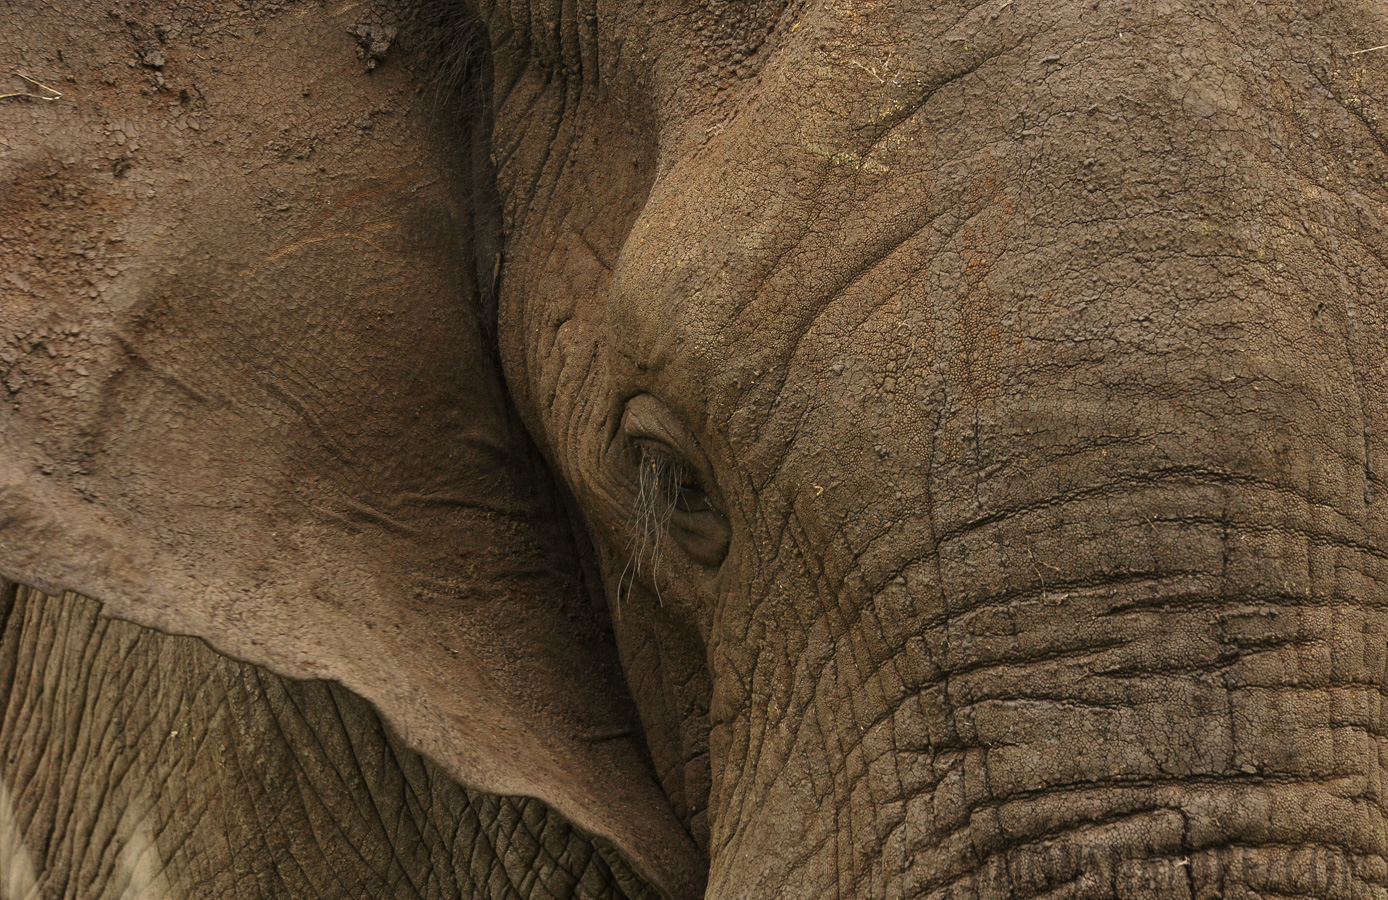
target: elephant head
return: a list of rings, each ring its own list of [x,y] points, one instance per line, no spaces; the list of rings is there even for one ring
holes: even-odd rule
[[[1357,891],[1377,882],[1364,866],[1384,853],[1375,698],[1382,685],[1388,348],[1383,259],[1384,66],[1370,49],[1388,29],[1381,7],[1296,4],[1217,11],[1203,4],[673,3],[485,9],[498,83],[494,137],[508,242],[498,321],[503,360],[521,414],[576,497],[601,562],[623,662],[665,790],[711,858],[709,897],[1031,896],[1072,889],[1082,896],[1319,895],[1330,869]]]
[[[1388,630],[1388,279],[1384,203],[1388,198],[1388,16],[1374,3],[884,3],[862,1],[430,2],[352,26],[371,76],[284,80],[284,46],[348,40],[341,22],[310,6],[197,34],[247,42],[228,87],[175,94],[176,64],[135,56],[180,135],[208,109],[199,173],[180,160],[117,172],[133,134],[100,146],[39,96],[11,109],[39,149],[11,218],[50,235],[54,206],[124,230],[70,266],[11,271],[9,390],[0,564],[9,578],[94,595],[123,618],[206,637],[221,650],[292,675],[336,678],[374,702],[407,738],[475,787],[537,796],[614,844],[668,895],[718,897],[1361,896],[1387,887],[1378,717]],[[408,33],[458,96],[425,105],[388,45]],[[124,36],[136,27],[92,7],[92,30]],[[106,164],[85,194],[50,188]],[[229,185],[213,167],[224,158],[251,180]],[[623,681],[644,739],[628,736]],[[83,313],[52,315],[57,295]]]

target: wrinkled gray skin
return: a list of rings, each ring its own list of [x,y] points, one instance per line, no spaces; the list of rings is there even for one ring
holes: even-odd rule
[[[624,865],[671,897],[1375,897],[1388,889],[1379,713],[1388,672],[1388,50],[1388,13],[1377,3],[796,3],[650,2],[469,5],[473,68],[452,66],[477,99],[429,119],[407,87],[386,95],[381,141],[425,158],[370,202],[403,212],[382,249],[363,225],[273,224],[273,213],[351,204],[275,186],[311,172],[281,111],[260,101],[222,143],[166,164],[149,186],[179,198],[178,167],[269,153],[239,232],[183,206],[186,228],[116,252],[142,279],[89,269],[92,333],[213,411],[250,381],[303,399],[275,421],[310,422],[302,453],[227,462],[208,442],[260,448],[286,434],[241,416],[157,442],[145,425],[93,452],[64,429],[72,414],[15,393],[12,416],[40,448],[11,442],[0,564],[13,580],[97,596],[112,616],[204,637],[220,650],[291,676],[332,677],[375,704],[388,728],[450,775],[483,791],[540,797],[617,884]],[[202,374],[178,333],[221,347],[239,329],[294,346],[294,322],[351,324],[384,276],[350,273],[351,252],[304,271],[300,251],[349,234],[395,260],[451,259],[391,308],[403,320],[381,338],[428,365],[472,366],[495,409],[469,443],[440,440],[437,422],[403,437],[414,413],[480,402],[422,376],[392,394],[391,367],[321,349],[285,361],[253,345]],[[462,39],[382,61],[368,31],[371,91],[459,55]],[[263,15],[266,34],[337,34],[308,3]],[[343,174],[357,151],[341,116],[307,143]],[[82,434],[103,433],[128,395],[101,387],[81,409]],[[443,518],[413,483],[442,470],[468,495]],[[289,63],[206,52],[253,89]],[[59,134],[61,101],[24,100],[30,133]],[[439,339],[431,310],[476,309],[464,342]],[[292,509],[297,544],[245,549]],[[609,676],[614,651],[645,742],[627,739],[621,690]],[[45,396],[70,384],[41,363],[22,389]],[[235,495],[238,512],[198,519],[194,499]],[[556,480],[553,489],[510,424],[513,409]],[[166,425],[178,405],[151,388],[145,416]],[[320,473],[370,509],[297,482]],[[312,450],[340,441],[349,476]],[[509,564],[507,537],[544,566]],[[436,226],[454,208],[460,237]]]
[[[466,789],[400,742],[360,698],[329,682],[294,682],[218,655],[197,639],[170,636],[101,616],[97,604],[76,595],[56,599],[13,587],[1,594],[0,685],[7,700],[1,732],[8,786],[0,788],[0,897],[220,898],[377,897],[656,897],[611,848],[576,831],[537,800],[493,796]]]

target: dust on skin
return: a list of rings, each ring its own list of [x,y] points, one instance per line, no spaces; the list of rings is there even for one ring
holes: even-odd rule
[[[294,4],[277,15],[220,6],[209,11],[179,3],[109,5],[78,2],[66,6],[63,14],[28,6],[6,12],[15,22],[3,54],[16,70],[63,93],[52,103],[17,96],[0,102],[0,204],[0,335],[0,378],[15,409],[38,421],[95,420],[103,416],[101,376],[119,377],[125,368],[108,360],[126,356],[195,395],[209,393],[189,359],[143,358],[144,329],[170,326],[198,302],[201,315],[226,316],[218,329],[255,336],[261,319],[287,314],[266,304],[294,305],[287,285],[338,272],[343,294],[339,321],[306,323],[308,335],[325,330],[353,345],[379,343],[404,292],[445,297],[453,292],[434,248],[401,231],[400,200],[417,209],[450,203],[448,174],[429,150],[440,143],[409,110],[422,100],[407,72],[382,66],[367,74],[353,31],[368,8],[360,4]],[[186,349],[192,357],[237,352],[214,339]],[[73,446],[56,453],[78,470],[90,448]],[[263,295],[255,304],[232,304],[229,299],[248,290]],[[308,340],[287,352],[314,352]]]
[[[646,854],[677,883],[694,884],[700,864],[641,763],[613,649],[580,583],[568,525],[557,523],[484,338],[476,265],[495,271],[477,236],[479,143],[470,141],[471,119],[425,87],[406,45],[382,51],[372,3],[202,4],[71,0],[57,16],[50,5],[0,5],[0,62],[63,92],[60,100],[0,99],[0,407],[0,562],[5,578],[100,599],[109,617],[205,639],[218,651],[293,678],[333,679],[382,710],[388,724],[457,779],[489,793],[540,796],[581,827],[659,848]],[[627,797],[597,807],[586,797]]]

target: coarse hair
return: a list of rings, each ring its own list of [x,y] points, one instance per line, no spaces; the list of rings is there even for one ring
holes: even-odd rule
[[[660,603],[659,572],[672,516],[678,504],[683,486],[689,482],[690,474],[687,465],[668,453],[641,444],[637,450],[639,457],[637,464],[637,487],[626,563],[618,585],[618,596],[622,596],[624,584],[628,587],[644,574]]]

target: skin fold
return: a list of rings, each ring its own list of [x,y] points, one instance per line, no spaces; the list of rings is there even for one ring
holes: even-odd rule
[[[39,16],[16,44],[33,78],[77,99],[12,101],[5,173],[35,201],[9,200],[4,316],[7,390],[0,571],[15,582],[97,598],[108,616],[205,638],[218,650],[288,677],[333,679],[370,702],[359,727],[412,750],[480,793],[449,802],[455,820],[499,795],[534,797],[574,824],[572,859],[602,859],[601,883],[635,891],[623,870],[671,898],[1374,897],[1388,889],[1379,711],[1388,676],[1388,268],[1388,14],[1375,3],[1154,3],[536,2],[353,6],[299,3],[205,20],[174,3],[112,12],[82,3],[63,60]],[[19,810],[42,809],[40,782],[8,781]],[[73,242],[119,221],[123,245]],[[141,113],[117,130],[116,95]],[[249,187],[212,177],[230,164]]]
[[[23,787],[0,798],[0,888],[6,896],[177,897],[656,897],[608,845],[595,845],[536,800],[500,797],[467,790],[401,742],[362,699],[331,682],[293,682],[217,654],[198,639],[170,636],[102,616],[98,604],[74,595],[59,598],[8,585],[3,598],[0,661],[7,707],[2,733],[9,782]]]
[[[1383,57],[1353,51],[1382,45],[1383,9],[1370,5],[1044,4],[744,4],[736,8],[674,3],[598,8],[546,30],[503,6],[483,10],[496,43],[498,176],[509,230],[499,329],[506,372],[522,414],[576,495],[603,561],[620,647],[662,781],[711,857],[709,897],[1370,896],[1383,889],[1385,849],[1380,771],[1388,344],[1385,316]],[[683,462],[732,535],[718,566],[697,559],[679,509],[658,565],[632,566],[630,531],[649,454],[625,423],[634,404],[667,410],[665,454]]]
[[[62,97],[0,100],[0,394],[0,576],[57,596],[69,591],[100,601],[104,615],[170,633],[202,636],[220,652],[292,678],[334,681],[373,704],[398,740],[469,786],[497,796],[543,798],[543,807],[642,860],[637,870],[675,895],[698,894],[703,864],[652,775],[600,601],[555,487],[512,411],[489,343],[485,295],[494,288],[498,251],[486,193],[472,186],[488,155],[474,135],[480,106],[408,64],[426,39],[400,37],[395,64],[367,69],[374,35],[406,27],[379,10],[304,3],[271,9],[164,3],[3,4],[0,57]],[[296,862],[281,846],[240,860],[252,873],[239,881],[171,881],[176,896],[256,896]],[[0,765],[0,777],[22,811],[23,842],[42,858],[60,807],[38,801],[42,785]],[[64,856],[46,862],[43,885],[74,892],[101,861]],[[173,829],[154,857],[195,857],[224,837],[207,830],[182,843]],[[327,860],[353,854],[365,836],[307,829]],[[353,883],[318,882],[308,884],[323,896],[360,896]],[[68,784],[103,784],[89,759]],[[430,885],[430,868],[406,872],[413,884]],[[511,870],[549,865],[523,853]],[[436,853],[465,852],[443,840]]]

